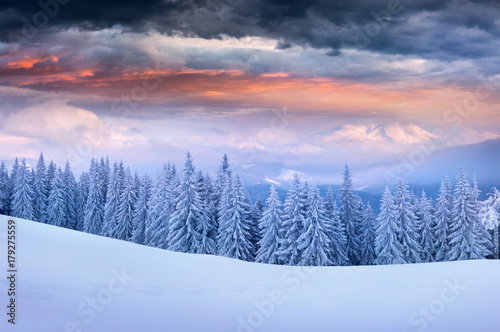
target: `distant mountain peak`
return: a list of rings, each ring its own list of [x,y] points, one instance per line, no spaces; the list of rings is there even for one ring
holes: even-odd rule
[[[336,127],[336,128],[317,134],[321,136],[323,141],[328,142],[364,141],[377,141],[382,142],[384,141],[399,144],[412,144],[440,138],[439,136],[433,134],[414,124],[410,124],[392,123],[393,124],[382,125],[378,124],[364,125],[347,125]]]

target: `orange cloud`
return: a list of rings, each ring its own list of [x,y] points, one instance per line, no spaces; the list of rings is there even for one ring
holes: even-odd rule
[[[55,63],[56,63],[60,60],[57,56],[53,55],[45,57],[35,57],[27,56],[27,55],[19,59],[13,60],[7,63],[6,67],[13,69],[28,69],[32,68],[35,64],[45,61],[49,60]]]
[[[210,106],[240,105],[244,107],[279,108],[287,106],[290,110],[351,113],[362,112],[366,114],[377,115],[383,114],[403,116],[442,113],[455,102],[463,100],[467,92],[461,89],[418,84],[394,85],[379,83],[361,83],[325,77],[306,77],[290,76],[286,73],[270,73],[255,75],[239,70],[208,69],[202,70],[187,68],[163,68],[158,72],[136,68],[118,68],[102,72],[97,64],[92,68],[64,68],[60,66],[58,56],[51,57],[25,58],[10,62],[7,71],[0,70],[4,80],[10,81],[13,86],[38,85],[55,90],[71,90],[82,95],[95,94],[111,98],[131,94],[134,88],[142,86],[145,81],[160,83],[154,89],[148,90],[146,103],[167,105],[171,103],[211,107]],[[33,66],[43,61],[43,65]]]

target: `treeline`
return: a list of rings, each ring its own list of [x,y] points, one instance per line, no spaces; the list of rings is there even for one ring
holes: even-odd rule
[[[355,192],[350,169],[345,166],[343,184],[336,198],[329,189],[325,198],[321,197],[319,190],[295,176],[283,205],[273,185],[265,205],[259,200],[253,204],[238,175],[232,173],[227,157],[224,157],[215,180],[195,169],[191,156],[188,152],[181,175],[171,163],[163,166],[154,179],[134,174],[120,162],[111,164],[108,159],[92,159],[89,170],[82,173],[77,182],[68,162],[62,170],[51,161],[47,167],[42,153],[35,168],[30,168],[24,160],[16,160],[10,172],[3,162],[0,168],[0,213],[85,232],[181,252],[218,255],[244,260],[273,264],[325,266],[330,265],[373,265],[428,262],[498,257],[498,222],[500,214],[500,193],[495,189],[488,200],[480,202],[477,181],[469,182],[461,168],[454,187],[448,179],[443,180],[436,206],[424,191],[416,198],[402,177],[392,192],[387,186],[382,196],[379,215],[375,215],[369,203],[365,204]]]

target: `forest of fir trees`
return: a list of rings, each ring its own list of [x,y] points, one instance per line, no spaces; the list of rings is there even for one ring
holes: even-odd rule
[[[296,174],[284,202],[280,201],[276,188],[271,186],[268,200],[252,202],[238,175],[232,172],[226,154],[214,180],[196,169],[188,152],[182,172],[178,172],[174,164],[166,163],[154,178],[134,174],[120,162],[111,164],[108,159],[92,160],[89,169],[76,180],[68,162],[63,169],[51,161],[47,166],[42,153],[36,166],[32,168],[23,160],[16,159],[11,171],[2,163],[0,167],[0,213],[53,225],[179,252],[218,255],[249,261],[274,264],[313,266],[380,265],[491,258],[498,258],[499,243],[500,193],[494,188],[486,201],[480,201],[477,181],[469,182],[464,170],[460,169],[454,186],[447,178],[442,181],[436,203],[423,190],[418,197],[411,192],[404,179],[400,178],[395,188],[385,187],[380,204],[380,213],[376,216],[369,203],[364,203],[356,193],[349,167],[345,167],[342,186],[335,197],[331,188],[323,198],[318,188],[303,182]]]

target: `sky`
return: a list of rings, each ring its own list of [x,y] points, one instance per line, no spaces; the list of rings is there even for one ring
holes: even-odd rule
[[[68,158],[76,170],[87,167],[91,157],[109,155],[111,159],[119,159],[140,170],[155,169],[168,160],[181,164],[188,149],[198,165],[206,170],[217,166],[225,152],[233,163],[241,165],[280,163],[292,168],[304,165],[337,168],[347,162],[355,166],[392,163],[426,143],[434,142],[439,149],[455,145],[470,144],[500,137],[499,93],[500,89],[500,7],[497,1],[339,0],[284,1],[278,0],[145,0],[141,1],[55,0],[29,1],[1,0],[0,12],[0,160],[12,160],[16,155],[36,159],[42,150],[48,158],[63,164]]]

